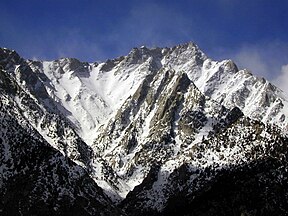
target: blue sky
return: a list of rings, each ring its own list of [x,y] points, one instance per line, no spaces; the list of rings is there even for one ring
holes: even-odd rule
[[[75,57],[81,60],[90,62],[125,55],[134,47],[145,45],[149,47],[160,46],[171,46],[190,41],[194,41],[209,57],[218,60],[225,58],[232,58],[239,66],[252,70],[256,75],[265,77],[277,83],[288,75],[288,11],[288,0],[166,0],[153,1],[149,0],[142,1],[132,0],[123,1],[109,0],[102,1],[82,0],[1,0],[0,27],[0,46],[15,49],[18,53],[26,58],[33,58],[50,60],[62,57]]]

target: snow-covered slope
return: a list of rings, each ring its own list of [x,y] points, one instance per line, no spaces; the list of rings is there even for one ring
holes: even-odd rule
[[[263,78],[256,77],[246,70],[238,70],[237,66],[230,60],[226,60],[219,62],[214,61],[210,59],[193,43],[189,43],[170,48],[159,48],[149,49],[145,47],[135,48],[126,56],[100,63],[84,63],[80,62],[76,59],[61,59],[50,62],[38,62],[28,61],[29,65],[34,72],[46,77],[46,79],[43,83],[49,95],[56,103],[59,109],[76,127],[78,133],[87,143],[92,144],[97,136],[99,128],[107,123],[110,118],[114,115],[129,96],[133,95],[146,77],[152,75],[157,71],[170,69],[178,73],[186,73],[191,81],[197,86],[202,93],[228,108],[238,107],[249,117],[269,123],[274,123],[280,126],[286,130],[288,125],[287,114],[287,99],[283,92]]]
[[[33,73],[26,61],[20,58],[18,54],[13,51],[3,49],[2,58],[2,67],[7,69],[0,71],[0,76],[1,80],[0,87],[2,97],[1,101],[8,97],[12,104],[11,107],[15,108],[28,123],[27,124],[35,130],[54,148],[61,152],[63,156],[68,157],[87,171],[91,178],[100,185],[106,185],[108,181],[110,185],[119,184],[117,177],[113,170],[108,166],[106,161],[96,156],[94,152],[82,139],[75,131],[76,127],[67,119],[65,115],[62,115],[64,111],[67,112],[64,107],[59,106],[52,98],[50,98],[42,82],[47,82],[47,77],[41,74]],[[118,197],[117,193],[113,193],[111,197]],[[23,130],[27,130],[25,126]]]
[[[266,123],[274,123],[280,126],[287,131],[288,127],[287,111],[288,109],[287,96],[279,89],[268,81],[263,78],[256,77],[250,72],[246,70],[239,70],[233,61],[229,60],[224,60],[220,62],[214,61],[210,59],[193,43],[189,43],[172,48],[168,54],[163,57],[162,62],[163,67],[168,67],[178,71],[184,71],[195,84],[203,94],[209,97],[228,108],[232,108],[236,106],[240,108],[244,114],[254,119],[260,120]]]
[[[0,71],[0,166],[0,211],[1,215],[40,215],[71,214],[71,210],[74,215],[121,215],[121,211],[114,207],[110,199],[104,194],[102,189],[92,180],[83,164],[87,163],[88,158],[82,155],[88,152],[82,148],[83,152],[78,149],[81,156],[75,159],[73,142],[70,142],[71,146],[61,152],[50,145],[45,139],[33,126],[33,121],[26,116],[30,113],[23,111],[19,104],[24,103],[24,97],[21,103],[14,98],[18,94],[25,94],[13,79],[1,70]],[[38,107],[33,107],[31,102],[30,112],[36,111]],[[73,162],[70,158],[74,159],[82,165],[80,166]],[[85,144],[78,140],[78,146]],[[50,132],[53,134],[53,127]],[[53,125],[53,118],[51,122]]]
[[[41,62],[35,63],[30,61],[29,64],[34,72],[47,76],[47,80],[44,84],[50,97],[54,99],[60,111],[71,120],[76,127],[80,136],[88,143],[92,144],[96,137],[97,129],[107,122],[107,121],[118,109],[127,98],[136,91],[141,81],[154,70],[158,69],[155,65],[154,59],[150,56],[143,57],[139,60],[137,54],[138,50],[134,49],[128,56],[98,64],[99,63],[90,64],[86,63],[82,63],[75,59],[62,59],[51,62]]]

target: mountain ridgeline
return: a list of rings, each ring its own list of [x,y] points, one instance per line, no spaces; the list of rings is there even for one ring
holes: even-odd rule
[[[288,100],[283,92],[264,78],[257,77],[247,70],[239,70],[232,60],[212,61],[192,42],[169,48],[133,48],[128,55],[103,62],[87,63],[71,58],[63,58],[53,61],[36,61],[23,59],[15,51],[4,48],[0,49],[0,205],[1,215],[185,215],[288,215],[288,160],[287,155],[288,135]]]

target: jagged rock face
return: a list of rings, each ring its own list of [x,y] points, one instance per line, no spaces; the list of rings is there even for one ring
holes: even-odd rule
[[[224,129],[221,129],[218,133],[208,135],[208,138],[193,146],[190,151],[186,151],[183,155],[178,156],[178,159],[173,157],[156,169],[151,168],[149,173],[142,183],[127,195],[126,199],[121,203],[121,207],[130,211],[131,215],[151,215],[160,213],[164,215],[216,215],[220,213],[222,215],[241,215],[241,213],[255,215],[268,215],[273,214],[276,210],[281,215],[287,214],[287,192],[286,187],[287,181],[287,145],[288,141],[287,137],[279,137],[279,128],[267,127],[262,123],[252,121],[244,117],[239,117],[233,124]],[[277,208],[281,205],[281,209]]]
[[[237,66],[229,59],[221,62],[211,61],[193,42],[170,48],[135,48],[126,56],[100,63],[87,63],[72,59],[64,58],[54,61],[35,61],[22,59],[15,51],[0,49],[1,141],[1,171],[4,175],[0,179],[4,193],[0,210],[4,214],[9,214],[8,210],[14,206],[13,214],[64,214],[72,211],[76,214],[93,215],[101,214],[122,215],[124,210],[127,215],[244,215],[287,214],[287,136],[287,101],[281,91],[267,81],[256,77],[246,70],[238,70]],[[35,209],[35,203],[39,203],[40,209]],[[22,184],[28,186],[20,189]],[[267,123],[275,123],[273,127]],[[250,194],[251,200],[246,199]]]
[[[205,97],[189,79],[185,73],[179,74],[171,70],[166,71],[164,70],[147,79],[145,79],[133,96],[127,99],[116,115],[110,121],[96,141],[92,149],[97,149],[98,154],[109,162],[112,168],[126,180],[128,185],[135,185],[139,184],[148,172],[153,164],[159,164],[161,165],[172,158],[180,157],[192,148],[206,136],[214,131],[213,126],[218,129],[225,127],[233,123],[234,119],[244,114],[239,109],[239,116],[235,110],[230,111]]]
[[[5,215],[27,215],[34,214],[39,215],[66,214],[74,209],[77,214],[93,215],[102,213],[113,215],[120,212],[116,210],[110,200],[92,178],[91,166],[93,161],[93,167],[100,167],[104,173],[109,171],[109,166],[104,166],[105,162],[103,160],[93,159],[93,151],[77,134],[71,126],[71,123],[61,115],[48,96],[44,100],[39,96],[32,93],[34,86],[14,75],[13,64],[5,71],[0,69],[0,76],[1,80],[0,84],[1,112],[0,134],[1,148],[0,154],[1,158],[1,192],[2,190],[0,211]],[[21,60],[17,62],[21,65],[16,68],[17,72],[26,74],[22,77],[30,77],[27,74],[32,73],[32,77],[36,77],[36,86],[41,78],[37,77],[31,70],[25,69],[21,70],[17,68],[25,68],[26,62]],[[93,175],[97,175],[94,170]],[[110,169],[110,175],[113,173]]]
[[[30,124],[23,115],[15,102],[7,95],[3,96],[3,85],[1,85],[0,118],[1,121],[0,126],[0,169],[1,173],[0,184],[1,195],[0,196],[0,209],[1,215],[42,215],[71,214],[71,212],[76,215],[98,215],[102,214],[109,215],[119,215],[122,213],[114,208],[109,198],[104,194],[102,189],[90,178],[86,170],[82,167],[76,164],[68,157],[62,154],[46,142],[43,138]]]

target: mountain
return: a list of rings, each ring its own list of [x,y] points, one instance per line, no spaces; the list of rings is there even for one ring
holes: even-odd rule
[[[0,211],[5,215],[36,214],[65,214],[73,211],[77,215],[203,215],[273,215],[288,215],[287,164],[288,99],[283,92],[264,78],[257,77],[247,70],[239,70],[230,59],[219,62],[210,59],[192,42],[169,48],[133,48],[128,55],[103,62],[87,63],[71,58],[64,58],[53,61],[35,61],[22,59],[15,51],[4,48],[0,50],[1,141],[0,166],[2,191]]]

